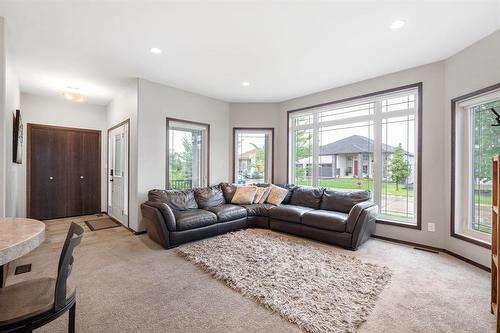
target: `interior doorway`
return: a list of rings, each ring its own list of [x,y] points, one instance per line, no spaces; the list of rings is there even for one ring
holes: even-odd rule
[[[108,178],[107,195],[107,207],[108,215],[118,221],[125,226],[129,228],[129,138],[129,119],[107,130],[108,132],[108,139],[107,174]]]

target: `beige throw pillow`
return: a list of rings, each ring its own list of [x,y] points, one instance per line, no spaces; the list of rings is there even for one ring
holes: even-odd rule
[[[257,187],[253,186],[240,186],[238,187],[237,187],[236,191],[231,201],[231,203],[241,205],[248,205],[253,203],[257,191]]]
[[[270,186],[266,188],[265,189],[265,190],[263,194],[258,203],[260,204],[264,204],[266,201],[268,197],[271,190],[271,186]]]
[[[266,188],[262,187],[257,187],[257,189],[255,197],[253,201],[254,204],[260,203],[259,202],[264,194],[266,190]]]
[[[288,193],[288,190],[274,185],[271,185],[271,190],[267,199],[267,202],[276,206],[280,205],[283,200],[284,200]]]

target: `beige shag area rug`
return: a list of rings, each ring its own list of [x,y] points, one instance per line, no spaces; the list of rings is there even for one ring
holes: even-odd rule
[[[184,245],[177,249],[177,253],[198,265],[202,269],[240,293],[257,301],[308,332],[356,332],[358,328],[366,319],[383,287],[389,282],[391,275],[389,268],[363,262],[356,258],[339,253],[333,248],[322,248],[302,240],[292,239],[269,230],[247,229]]]

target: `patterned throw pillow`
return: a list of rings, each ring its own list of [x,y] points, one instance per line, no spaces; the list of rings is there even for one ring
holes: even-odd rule
[[[264,204],[266,201],[268,197],[271,190],[271,186],[267,187],[266,187],[264,192],[258,203],[260,204]]]
[[[253,186],[240,186],[238,187],[237,187],[236,191],[231,201],[232,204],[245,205],[249,205],[253,203],[257,191],[257,187]]]
[[[288,193],[288,190],[274,185],[271,185],[271,190],[267,199],[267,202],[276,206],[280,205],[283,200],[284,200]]]
[[[255,197],[253,201],[254,205],[255,204],[259,203],[266,190],[266,188],[262,187],[257,187],[257,189]]]

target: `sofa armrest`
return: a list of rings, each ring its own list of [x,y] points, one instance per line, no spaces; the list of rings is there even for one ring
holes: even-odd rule
[[[369,209],[373,207],[377,207],[374,202],[370,201],[364,201],[353,206],[350,211],[347,219],[346,232],[351,233],[353,233],[355,229],[356,225],[360,220],[360,218],[364,210]]]
[[[175,218],[169,206],[165,209],[158,203],[147,202],[140,205],[144,224],[149,237],[153,240],[161,245],[165,248],[170,248],[170,230],[175,231]],[[170,218],[165,219],[162,210],[167,213],[167,218],[169,215],[169,210],[171,214]]]
[[[360,244],[368,240],[375,231],[376,223],[376,219],[378,212],[378,206],[372,202],[363,202],[354,206],[349,214],[348,220],[348,224],[347,228],[350,228],[348,232],[352,232],[351,249],[356,250]]]
[[[170,206],[162,202],[148,201],[143,204],[156,208],[157,209],[158,209],[163,217],[169,231],[176,231],[176,219]]]

